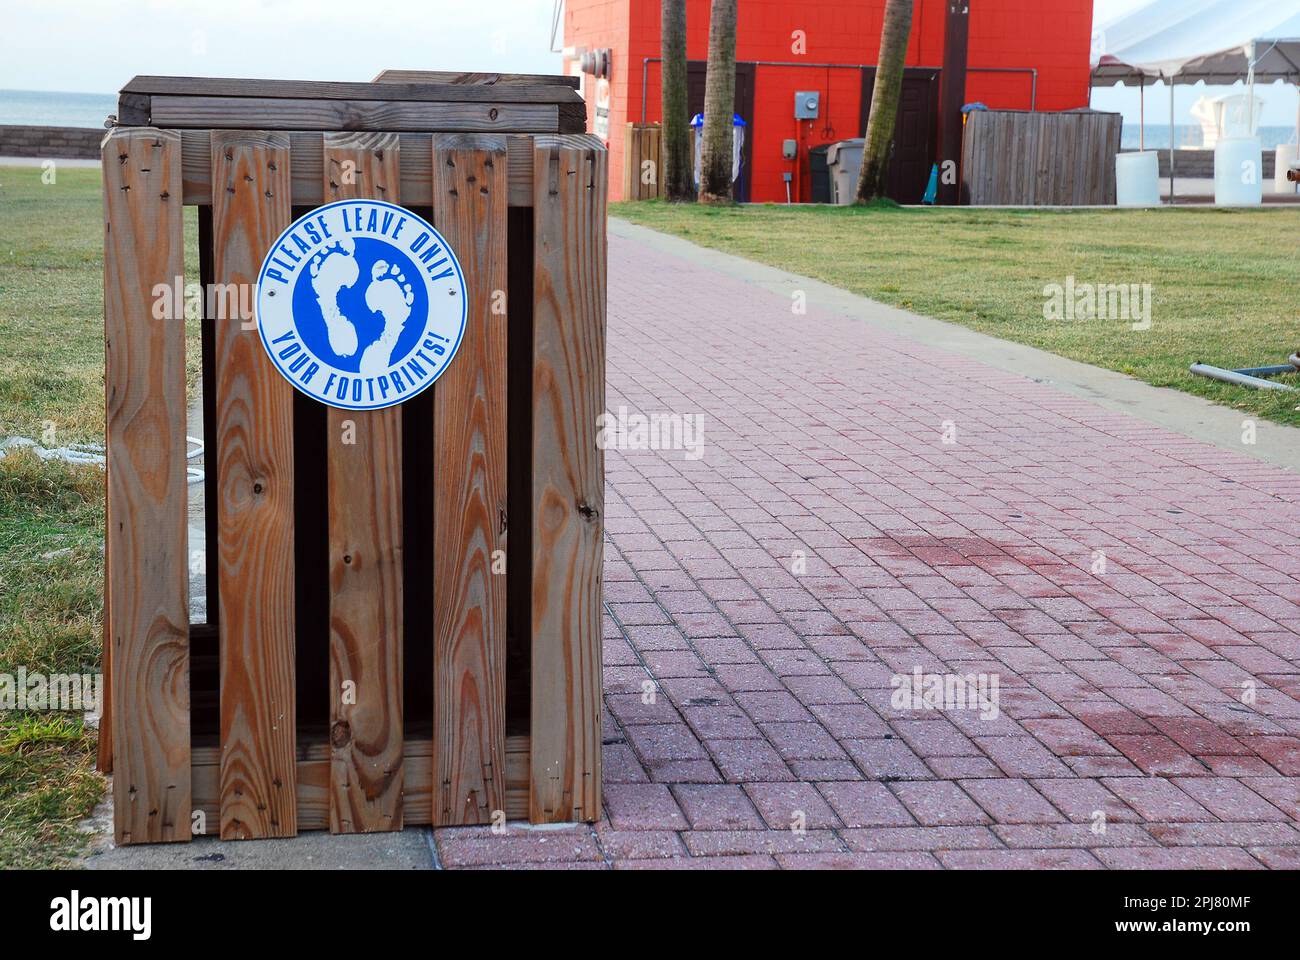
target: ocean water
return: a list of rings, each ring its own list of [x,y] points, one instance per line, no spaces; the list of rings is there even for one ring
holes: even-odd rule
[[[106,116],[116,112],[116,94],[103,94],[0,89],[0,124],[18,124],[79,127],[102,129]],[[1263,126],[1257,131],[1264,149],[1271,150],[1280,144],[1294,142],[1296,129],[1292,126]],[[1151,149],[1168,149],[1170,140],[1170,125],[1148,122],[1145,131],[1145,145]],[[1178,124],[1176,128],[1176,145],[1180,147],[1201,147],[1202,133],[1199,124]],[[1137,149],[1139,145],[1139,128],[1137,122],[1123,125],[1122,149]]]
[[[29,91],[0,89],[0,124],[44,125],[103,129],[106,116],[116,112],[116,95],[41,91]]]
[[[1295,126],[1260,126],[1257,131],[1263,149],[1272,150],[1279,145],[1294,142]],[[1155,124],[1148,122],[1145,128],[1145,146],[1149,149],[1167,149],[1170,145],[1170,128],[1168,124]],[[1194,148],[1203,146],[1202,130],[1199,124],[1179,124],[1176,128],[1176,146],[1180,148]],[[1122,149],[1137,149],[1139,145],[1139,124],[1126,122],[1122,128]]]

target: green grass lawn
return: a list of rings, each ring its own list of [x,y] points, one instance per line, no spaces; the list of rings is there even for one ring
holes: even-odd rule
[[[0,437],[22,434],[48,446],[80,441],[102,442],[104,429],[101,205],[98,169],[58,169],[55,184],[43,184],[38,168],[0,167]],[[102,603],[103,473],[97,468],[73,468],[23,454],[0,459],[0,672],[82,673],[99,671]],[[103,780],[94,770],[96,735],[78,715],[28,712],[0,712],[0,867],[42,867],[65,864],[84,844],[76,826],[103,793]]]
[[[44,183],[38,167],[0,167],[0,437],[28,436],[47,446],[104,439],[101,195],[98,169],[57,168],[55,183]],[[0,673],[14,674],[21,665],[30,673],[93,673],[99,670],[102,608],[103,472],[96,467],[75,468],[24,454],[0,459]],[[85,844],[77,826],[103,794],[104,780],[93,770],[97,734],[77,714],[0,712],[0,868],[57,866],[68,862]],[[192,377],[199,368],[197,329],[190,329],[188,364]],[[196,217],[188,208],[187,239],[196,238]]]
[[[1282,364],[1300,345],[1300,208],[1243,210],[1200,209],[1039,211],[1020,210],[754,206],[717,208],[649,201],[610,205],[613,215],[711,247],[802,274],[883,302],[1204,397],[1273,420],[1300,425],[1300,395],[1235,387],[1190,375],[1188,365],[1198,361],[1234,368]],[[1077,283],[1151,284],[1151,329],[1136,332],[1126,320],[1045,320],[1044,287],[1065,283],[1070,275]],[[1281,378],[1300,388],[1300,376]]]
[[[99,670],[102,593],[103,479],[98,468],[60,466],[24,453],[0,459],[0,672],[14,674],[21,665],[30,673],[95,673]],[[96,734],[77,713],[0,712],[0,868],[45,867],[64,864],[83,847],[85,837],[76,827],[103,794],[103,779],[94,769]]]

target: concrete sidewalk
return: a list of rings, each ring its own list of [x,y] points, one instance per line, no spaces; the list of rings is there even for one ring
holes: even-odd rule
[[[617,867],[1300,867],[1300,482],[1295,431],[1262,423],[1255,448],[1240,446],[1241,414],[898,310],[615,221],[610,227],[608,411],[702,418],[702,458],[686,450],[611,449],[607,454],[604,780],[606,816],[599,824],[558,830],[462,828],[432,831],[437,866]],[[899,695],[916,675],[948,686],[937,708]],[[983,683],[972,703],[955,677]],[[794,313],[792,291],[806,294],[807,313]]]

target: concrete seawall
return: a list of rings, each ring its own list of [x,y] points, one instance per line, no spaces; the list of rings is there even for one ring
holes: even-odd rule
[[[1180,149],[1175,150],[1175,176],[1182,178],[1199,178],[1214,179],[1214,149]],[[1273,178],[1276,158],[1274,149],[1262,150],[1262,177],[1270,182]],[[1157,150],[1158,156],[1159,176],[1165,178],[1169,176],[1169,149]],[[1134,152],[1129,149],[1122,152]]]
[[[15,125],[0,125],[0,156],[11,157],[29,157],[37,159],[100,159],[100,143],[106,130],[91,128]]]

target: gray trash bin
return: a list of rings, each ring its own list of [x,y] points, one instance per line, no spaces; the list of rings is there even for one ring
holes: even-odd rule
[[[865,138],[857,138],[832,143],[827,150],[827,165],[830,183],[831,203],[845,205],[851,204],[854,200],[862,162],[865,144]]]

